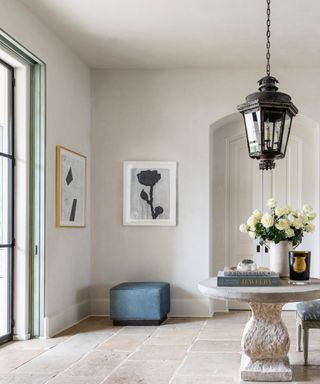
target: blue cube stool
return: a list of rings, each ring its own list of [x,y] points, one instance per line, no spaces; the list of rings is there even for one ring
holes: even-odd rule
[[[167,315],[170,310],[170,286],[168,283],[160,282],[127,282],[118,285],[111,288],[110,293],[110,319],[112,319],[114,325],[160,325],[167,317]]]

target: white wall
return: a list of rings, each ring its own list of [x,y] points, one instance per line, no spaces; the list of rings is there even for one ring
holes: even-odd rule
[[[59,229],[55,227],[55,148],[58,143],[88,156],[88,166],[90,170],[90,71],[64,43],[60,40],[23,5],[18,0],[0,0],[0,24],[2,29],[13,37],[47,64],[47,72],[46,83],[47,87],[46,100],[46,263],[45,291],[46,303],[45,312],[47,319],[47,333],[52,334],[76,321],[89,313],[90,259],[90,204],[88,208],[87,228],[83,229]]]
[[[212,231],[210,217],[211,201],[210,180],[211,138],[210,126],[219,119],[235,111],[237,105],[244,101],[244,97],[257,89],[256,81],[263,75],[262,71],[254,70],[243,71],[227,70],[93,70],[92,75],[92,287],[92,311],[95,315],[108,313],[108,287],[126,280],[161,280],[170,282],[172,287],[172,315],[208,315],[207,303],[197,291],[197,283],[210,275],[213,262],[210,244]],[[123,160],[174,160],[178,162],[178,226],[173,228],[143,227],[122,227],[122,164]],[[319,69],[277,69],[276,74],[280,82],[280,90],[289,92],[302,113],[320,122],[320,82]]]
[[[245,96],[256,89],[256,80],[263,75],[262,70],[235,71],[213,70],[158,70],[151,71],[127,70],[97,70],[92,72],[92,97],[90,101],[90,73],[87,67],[51,32],[17,0],[0,0],[0,26],[47,64],[47,114],[46,247],[46,310],[48,333],[52,334],[89,313],[89,288],[91,284],[92,314],[107,314],[108,287],[125,280],[168,280],[172,286],[172,315],[204,315],[208,313],[206,300],[197,292],[198,281],[209,276],[212,262],[210,242],[212,230],[210,226],[211,193],[210,186],[211,137],[210,126],[220,118],[235,111],[236,105],[244,100]],[[121,222],[122,214],[122,164],[123,160],[174,160],[178,162],[178,227],[123,227]],[[86,229],[59,229],[55,227],[55,147],[59,143],[88,156],[92,184],[91,213],[88,205],[88,220]],[[320,122],[320,78],[318,69],[276,70],[282,90],[288,91],[303,114]],[[90,103],[92,99],[92,129],[90,137]],[[92,160],[90,164],[90,140]]]

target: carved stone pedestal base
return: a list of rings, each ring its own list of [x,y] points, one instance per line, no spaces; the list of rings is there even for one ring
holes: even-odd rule
[[[275,360],[271,359],[261,360],[251,360],[247,355],[243,355],[241,360],[240,375],[242,380],[246,381],[281,382],[286,382],[292,380],[292,370],[290,366],[288,358],[284,358],[283,360]]]
[[[245,381],[292,381],[292,372],[287,354],[289,350],[290,344],[288,332],[286,327],[281,318],[281,313],[283,304],[261,303],[250,303],[252,314],[251,318],[246,325],[243,335],[241,345],[243,354],[240,372],[241,379]]]

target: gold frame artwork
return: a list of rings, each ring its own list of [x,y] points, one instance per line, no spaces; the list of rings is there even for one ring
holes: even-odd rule
[[[58,145],[56,147],[56,226],[64,228],[81,228],[86,227],[87,183],[87,157],[83,155],[62,146]],[[67,186],[72,183],[74,175],[73,176],[71,164],[73,160],[73,165],[78,167],[76,175],[82,172],[82,180],[77,177],[75,183],[76,185],[74,193],[78,193],[76,200],[73,196],[68,196],[64,199],[62,199],[62,195],[66,186],[61,181],[61,173],[65,173],[62,169],[63,162],[61,161],[62,155],[68,163],[69,170],[71,179],[69,183],[66,179]],[[79,220],[75,222],[77,215],[77,207],[79,199],[80,195],[80,203],[82,198],[82,204],[80,208],[82,213]],[[62,206],[62,201],[70,202],[73,197],[71,211],[70,206],[67,208]],[[66,219],[66,211],[70,212],[69,216],[69,220]],[[83,168],[81,168],[81,163],[83,163]]]

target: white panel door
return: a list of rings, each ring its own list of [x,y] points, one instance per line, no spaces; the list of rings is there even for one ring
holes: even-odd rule
[[[254,209],[261,209],[262,205],[262,198],[261,194],[262,182],[261,174],[257,167],[257,163],[252,161],[248,155],[247,141],[244,134],[228,141],[228,170],[227,172],[229,176],[227,184],[229,202],[228,215],[229,265],[234,267],[240,261],[245,258],[253,259],[259,264],[261,264],[261,253],[257,252],[258,242],[254,241],[239,231],[240,224],[246,222],[247,218]]]

